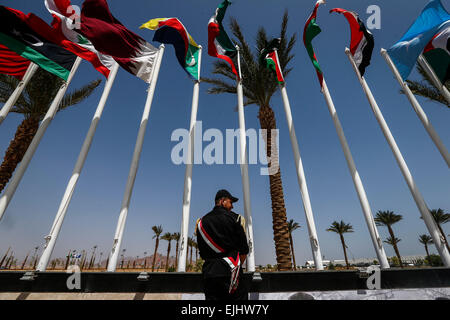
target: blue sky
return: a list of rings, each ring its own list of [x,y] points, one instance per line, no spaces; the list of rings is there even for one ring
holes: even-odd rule
[[[426,254],[417,237],[427,231],[407,186],[344,52],[350,38],[349,27],[343,16],[327,12],[336,6],[359,12],[363,22],[368,20],[367,7],[375,4],[381,7],[381,30],[372,30],[376,43],[371,65],[366,72],[366,78],[422,194],[430,208],[450,209],[450,174],[447,166],[417,117],[405,96],[399,94],[399,86],[379,52],[381,47],[388,48],[401,37],[426,4],[425,0],[370,1],[366,0],[331,0],[319,9],[317,22],[323,30],[313,43],[374,214],[379,210],[390,210],[403,215],[403,220],[394,225],[394,233],[400,238],[399,249],[402,255]],[[227,29],[231,15],[238,20],[249,43],[253,46],[257,29],[263,25],[270,36],[278,36],[283,11],[288,8],[290,19],[288,33],[297,33],[297,43],[294,48],[293,70],[286,81],[322,253],[326,259],[343,259],[342,248],[336,234],[325,231],[334,220],[342,220],[353,225],[355,232],[345,236],[351,258],[376,257],[363,215],[341,147],[313,68],[301,39],[304,24],[316,1],[268,0],[237,0],[229,8],[224,21]],[[54,251],[53,257],[62,257],[71,249],[90,249],[96,244],[105,258],[110,251],[146,96],[146,83],[120,69],[110,96]],[[177,144],[169,140],[174,129],[189,127],[192,92],[192,83],[178,64],[173,49],[169,46],[164,55],[128,216],[122,248],[126,248],[129,256],[143,256],[143,251],[154,252],[151,225],[162,225],[164,232],[180,232],[182,199],[185,167],[171,162],[171,150]],[[92,96],[81,104],[58,114],[48,129],[0,224],[0,256],[11,246],[21,260],[34,246],[42,245],[52,223],[103,89],[104,83]],[[207,48],[207,23],[220,1],[201,0],[179,1],[109,0],[111,12],[127,27],[151,42],[154,32],[138,29],[140,24],[156,17],[178,17],[198,43]],[[297,264],[312,259],[306,224],[281,97],[277,92],[271,102],[280,132],[280,163],[288,218],[297,221],[302,227],[293,234]],[[213,208],[213,198],[218,189],[225,188],[243,200],[239,165],[203,165],[194,165],[190,229],[192,236],[195,220]],[[251,202],[254,228],[256,264],[275,264],[269,184],[268,177],[259,175],[260,165],[249,165]],[[225,130],[239,128],[235,95],[207,95],[208,84],[201,84],[198,120],[202,121],[204,130],[215,127],[225,134]],[[417,98],[446,146],[450,147],[449,110],[444,106]],[[50,17],[42,1],[4,0],[2,4],[26,12],[32,12],[50,22]],[[3,155],[21,120],[20,116],[12,114],[0,125],[0,149]],[[87,62],[83,62],[71,85],[72,88],[101,77]],[[245,112],[247,128],[259,129],[256,106],[248,106]],[[211,76],[213,59],[204,50],[202,76]],[[243,215],[243,201],[235,204],[235,211]],[[166,241],[161,241],[159,253],[166,254]],[[386,228],[378,227],[383,240],[388,236]],[[394,256],[392,248],[385,244],[386,255]],[[443,5],[450,9],[450,1],[443,0]],[[444,232],[450,233],[449,225],[444,225]],[[414,71],[410,78],[418,78]],[[79,6],[83,1],[73,0]]]

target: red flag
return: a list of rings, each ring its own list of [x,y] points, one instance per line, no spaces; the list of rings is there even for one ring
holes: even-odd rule
[[[0,73],[10,75],[15,77],[21,80],[25,74],[30,64],[30,60],[26,59],[22,57],[16,53],[10,50],[6,47],[0,44]]]

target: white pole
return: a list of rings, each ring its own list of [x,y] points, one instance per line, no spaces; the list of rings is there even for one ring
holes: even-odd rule
[[[286,84],[279,85],[284,105],[285,112],[290,136],[291,144],[293,150],[298,182],[300,188],[303,205],[307,223],[310,238],[309,238],[316,270],[324,270],[322,257],[318,240],[309,194],[307,186],[306,179],[300,154],[299,144],[296,135],[291,110],[290,104],[285,85]],[[275,50],[277,62],[278,60],[279,62],[277,50]]]
[[[87,134],[68,184],[61,202],[51,229],[48,236],[45,237],[46,243],[44,247],[44,250],[40,258],[36,271],[46,271],[47,266],[55,245],[63,222],[77,183],[85,162],[99,122],[104,108],[116,76],[118,71],[119,65],[115,63],[108,78],[101,98]]]
[[[193,91],[190,125],[190,137],[188,145],[188,150],[184,184],[182,215],[182,224],[180,238],[179,254],[177,272],[185,272],[186,266],[187,248],[188,250],[187,242],[189,229],[190,207],[192,183],[192,172],[194,160],[195,130],[197,116],[199,97],[200,76],[202,52],[202,48],[200,45],[198,65],[198,80],[195,81]]]
[[[38,129],[19,166],[0,199],[0,219],[2,218],[29,164],[46,130],[50,124],[58,110],[60,103],[63,98],[78,67],[82,60],[80,57],[77,57],[70,73],[67,81],[62,84]]]
[[[364,77],[361,77],[350,50],[346,47],[346,52],[368,99],[373,112],[392,151],[403,175],[410,191],[423,218],[430,234],[433,238],[433,240],[441,256],[443,261],[449,261],[447,249],[437,226],[429,211],[427,206],[415,182],[411,173],[389,128],[370,89]]]
[[[401,76],[396,67],[392,61],[386,50],[382,48],[381,51],[381,55],[383,56],[394,75],[404,91],[413,108],[427,131],[433,141],[446,162],[448,167],[450,167],[450,156],[447,150],[428,118],[415,97],[408,86],[403,80]]]
[[[148,90],[148,94],[141,122],[130,168],[125,191],[115,235],[112,249],[110,253],[107,269],[108,272],[114,272],[116,268],[124,230],[130,201],[138,168],[140,155],[142,151],[146,128],[148,121],[156,85],[163,55],[165,46],[162,43],[159,48],[158,57],[155,65],[152,71],[152,79]]]
[[[440,80],[437,76],[433,69],[429,64],[423,55],[424,54],[421,54],[418,59],[419,64],[424,68],[425,72],[429,75],[432,80],[434,85],[441,93],[450,105],[450,93],[446,86],[442,84]]]
[[[248,168],[246,141],[246,134],[244,110],[242,80],[240,62],[240,50],[238,46],[236,46],[238,54],[238,59],[239,79],[237,79],[238,112],[239,116],[240,134],[240,162],[244,201],[244,208],[247,231],[247,235],[249,246],[249,251],[246,262],[247,264],[247,272],[255,272],[254,240],[253,235],[252,217],[251,213],[250,192]]]
[[[373,244],[381,266],[385,269],[390,267],[383,249],[382,242],[377,232],[370,207],[365,190],[355,164],[349,147],[341,124],[336,111],[325,80],[324,78],[323,83],[323,93],[328,106],[329,111],[334,123],[346,160],[359,200],[371,235]]]
[[[23,78],[19,83],[15,90],[10,97],[6,103],[5,103],[0,112],[0,124],[1,124],[8,114],[11,109],[15,104],[26,86],[38,68],[38,65],[37,65],[32,62],[30,62],[30,64]]]

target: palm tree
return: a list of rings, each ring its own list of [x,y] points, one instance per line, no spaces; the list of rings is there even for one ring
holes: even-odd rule
[[[10,143],[6,151],[3,162],[0,167],[0,192],[3,190],[12,176],[15,169],[22,159],[38,129],[40,121],[43,119],[53,99],[64,81],[52,74],[42,69],[38,69],[32,80],[27,86],[11,111],[23,115],[24,119],[18,127],[14,138]],[[101,82],[101,80],[96,80],[70,93],[66,94],[60,104],[59,111],[80,103],[92,94],[95,89]],[[0,103],[5,103],[17,86],[19,82],[16,78],[6,75],[0,73]]]
[[[193,266],[192,265],[192,256],[194,243],[194,239],[192,237],[188,237],[188,247],[190,250],[190,254],[189,265]]]
[[[428,250],[428,246],[429,244],[433,244],[433,241],[431,236],[424,234],[419,236],[419,242],[423,244],[424,245],[428,260],[428,261],[431,266],[431,260],[430,255]]]
[[[163,240],[164,240],[168,241],[168,245],[166,261],[165,271],[167,272],[169,267],[169,259],[171,247],[171,242],[173,239],[173,237],[171,233],[167,232],[160,238]]]
[[[26,262],[29,256],[30,252],[28,252],[22,264],[21,269],[22,270],[24,270]]]
[[[300,228],[300,225],[292,219],[291,218],[288,222],[289,237],[291,250],[293,262],[293,269],[296,270],[296,265],[294,249],[293,243],[292,232],[295,230]]]
[[[143,268],[146,269],[147,263],[147,255],[146,257],[147,253],[148,252],[144,252],[144,257]]]
[[[397,245],[401,240],[401,239],[395,237],[389,236],[384,242],[394,247],[394,249]],[[403,268],[401,257],[397,257],[399,261],[400,266]]]
[[[157,250],[159,245],[160,236],[163,231],[161,224],[160,226],[152,226],[152,229],[155,234],[154,233],[153,239],[155,239],[156,237],[155,249],[153,257],[152,268],[152,272],[154,272],[154,270],[156,259]]]
[[[430,210],[430,212],[434,219],[442,236],[447,247],[447,250],[450,251],[450,248],[447,239],[443,230],[440,224],[444,224],[450,221],[450,214],[446,213],[444,213],[444,209],[439,208],[437,209]],[[422,216],[421,219],[423,219]]]
[[[271,98],[279,88],[275,77],[271,71],[267,69],[265,65],[258,60],[261,50],[265,48],[269,40],[263,26],[258,30],[256,38],[256,51],[252,51],[243,34],[240,26],[236,20],[231,18],[231,29],[241,50],[243,60],[241,64],[243,90],[245,106],[254,104],[259,106],[258,118],[262,129],[268,130],[264,136],[266,147],[266,154],[272,168],[279,168],[278,151],[276,144],[276,121],[274,111],[270,105]],[[269,175],[270,192],[272,205],[272,219],[276,256],[279,270],[291,270],[291,256],[289,238],[289,234],[281,175],[281,171],[278,169],[277,173]],[[213,73],[220,76],[216,78],[202,78],[203,81],[214,85],[207,92],[211,94],[231,93],[236,95],[237,89],[234,84],[235,76],[226,62],[219,60],[214,63]],[[278,52],[281,70],[286,78],[292,69],[286,67],[294,57],[291,53],[297,37],[294,33],[288,40],[287,35],[288,14],[286,10],[282,19],[280,35],[281,43]]]
[[[450,109],[450,105],[448,102],[438,89],[434,85],[432,80],[420,64],[417,64],[417,70],[422,77],[422,81],[417,82],[417,81],[406,80],[410,89],[415,94],[427,98],[431,101],[437,102],[445,105]],[[447,81],[445,85],[448,90],[450,90],[450,81]],[[404,94],[403,90],[401,90],[401,93]]]
[[[374,220],[375,220],[377,226],[386,226],[388,229],[390,236],[391,237],[387,238],[392,240],[392,243],[390,243],[393,247],[397,257],[399,259],[400,267],[404,268],[403,267],[403,266],[400,254],[398,248],[397,244],[400,240],[398,239],[399,241],[395,241],[396,238],[393,231],[392,226],[394,224],[398,222],[403,219],[402,215],[398,215],[396,214],[392,211],[378,211]]]
[[[338,234],[339,234],[344,253],[345,260],[346,264],[346,268],[349,269],[350,266],[348,261],[346,249],[347,248],[349,248],[346,246],[343,234],[346,233],[354,232],[353,227],[349,224],[344,223],[342,220],[340,222],[334,221],[331,225],[326,231],[334,232]]]
[[[176,242],[176,251],[175,266],[175,270],[177,270],[178,262],[178,255],[179,247],[180,233],[173,233],[172,236],[173,236],[173,240],[177,241]]]

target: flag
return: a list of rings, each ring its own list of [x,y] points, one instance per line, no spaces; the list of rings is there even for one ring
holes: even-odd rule
[[[223,28],[222,22],[226,12],[227,7],[230,3],[228,0],[224,0],[218,7],[216,10],[215,15],[210,18],[208,25],[208,55],[219,58],[224,60],[230,64],[233,73],[239,78],[239,75],[236,68],[235,64],[235,60],[237,56],[237,51],[235,47]]]
[[[58,35],[59,43],[64,47],[91,63],[95,69],[108,78],[110,71],[115,63],[113,58],[98,52],[89,40],[78,33],[75,30],[77,26],[75,19],[79,19],[71,5],[70,0],[45,0],[45,5],[47,9],[53,16],[52,28],[53,33]]]
[[[176,18],[156,18],[158,19],[153,19],[144,24],[139,28],[147,28],[156,31],[153,38],[153,41],[157,41],[161,43],[170,44],[174,46],[177,59],[179,63],[189,76],[196,80],[199,80],[199,67],[198,63],[199,53],[199,46],[190,35],[182,23]]]
[[[13,51],[10,50],[6,47],[0,44],[0,73],[10,75],[15,77],[21,80],[25,74],[30,64],[30,60],[24,58]]]
[[[450,26],[441,28],[438,32],[432,39],[425,48],[423,55],[434,70],[443,85],[444,83],[450,79]]]
[[[394,63],[403,79],[406,80],[411,72],[419,56],[423,51],[425,47],[433,37],[439,29],[446,25],[450,25],[450,16],[443,6],[440,0],[431,0],[423,10],[420,15],[411,26],[401,39],[388,50],[389,55]]]
[[[351,52],[362,77],[364,75],[366,67],[370,65],[372,54],[374,47],[374,38],[371,32],[367,30],[364,24],[360,19],[357,13],[355,12],[339,8],[336,8],[329,11],[331,12],[336,12],[344,15],[350,24],[351,34],[350,52]]]
[[[62,48],[43,37],[33,30],[24,20],[26,15],[20,11],[0,6],[0,43],[7,47],[21,56],[32,61],[44,69],[52,73],[65,80],[67,80],[73,65],[76,59],[76,55]]]
[[[317,74],[321,87],[323,87],[323,73],[317,59],[311,42],[321,31],[320,27],[316,24],[317,12],[318,8],[321,4],[325,4],[325,0],[318,0],[315,5],[314,9],[307,21],[304,28],[303,41],[309,56],[316,70]]]
[[[277,77],[277,79],[280,84],[284,83],[284,78],[281,70],[279,61],[277,57],[276,50],[279,50],[281,38],[277,38],[272,40],[271,40],[261,52],[260,59],[260,63],[265,63],[267,68],[273,71]]]
[[[99,52],[112,56],[120,66],[132,74],[140,78],[148,83],[151,81],[152,70],[159,50],[121,24],[111,13],[106,0],[85,0],[82,7],[80,29],[81,34],[91,41],[94,46]]]

